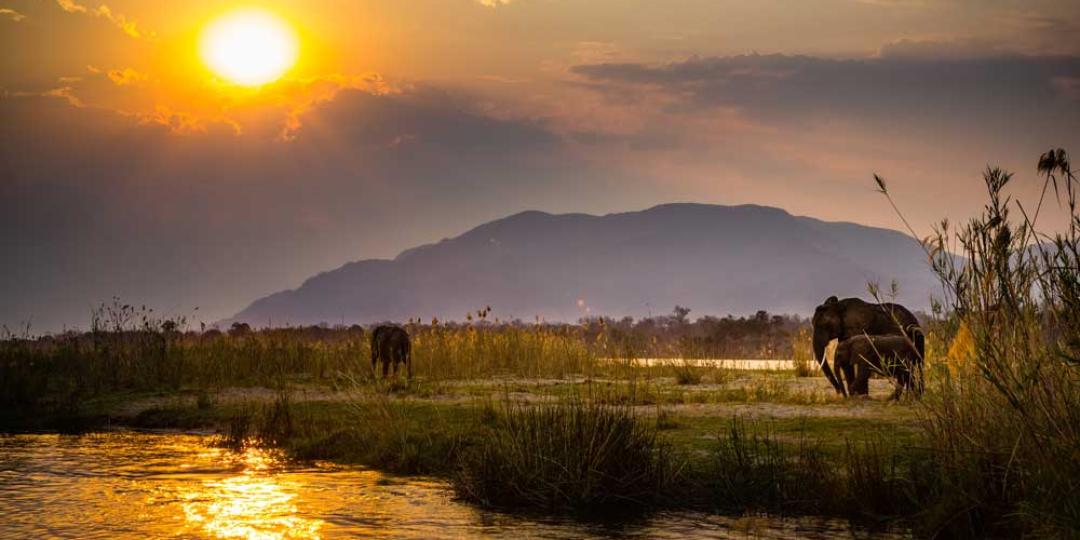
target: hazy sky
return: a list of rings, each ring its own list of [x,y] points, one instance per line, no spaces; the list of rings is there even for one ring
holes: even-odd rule
[[[899,204],[923,234],[942,217],[965,218],[982,207],[980,171],[989,163],[1017,171],[1016,195],[1029,198],[1036,191],[1035,164],[1039,154],[1054,145],[1080,153],[1080,3],[1073,0],[475,0],[191,1],[0,0],[0,285],[0,323],[15,328],[30,320],[35,331],[88,326],[90,307],[113,297],[210,322],[231,315],[258,296],[298,285],[304,278],[353,260],[391,255],[521,210],[606,213],[677,201],[765,204],[820,218],[898,228],[900,222],[872,187],[871,172],[885,175]],[[240,5],[263,7],[291,23],[300,35],[300,63],[281,80],[253,91],[221,83],[202,63],[195,50],[200,30],[215,17]]]

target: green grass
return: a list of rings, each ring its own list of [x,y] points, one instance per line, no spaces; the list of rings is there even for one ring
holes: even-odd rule
[[[454,487],[461,496],[485,506],[580,513],[627,511],[649,506],[669,490],[670,483],[677,479],[681,464],[670,455],[668,447],[658,439],[656,428],[648,422],[642,421],[628,408],[578,400],[549,404],[502,403],[499,407],[486,409],[487,417],[474,441],[461,456],[459,472],[454,475]]]
[[[733,422],[742,422],[745,431],[751,434],[769,438],[778,444],[784,445],[803,439],[812,439],[823,452],[833,453],[840,452],[848,443],[862,443],[874,440],[889,440],[900,446],[914,446],[918,440],[918,431],[912,417],[898,416],[891,418],[809,417],[759,417],[751,420],[734,415],[714,416],[692,416],[669,413],[669,421],[675,424],[664,433],[676,447],[695,453],[706,451],[729,430]]]

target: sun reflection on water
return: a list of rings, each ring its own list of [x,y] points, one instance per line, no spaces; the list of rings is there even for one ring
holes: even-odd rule
[[[455,501],[450,487],[436,479],[388,477],[375,471],[315,463],[293,464],[273,451],[254,449],[238,452],[208,447],[206,439],[198,436],[111,433],[73,438],[50,435],[19,435],[0,438],[0,540],[31,538],[139,539],[143,538],[294,539],[376,537],[430,540],[440,538],[566,539],[626,537],[635,538],[803,538],[820,540],[869,536],[853,531],[847,520],[769,518],[753,519],[751,533],[743,519],[694,513],[658,515],[640,523],[608,526],[487,513]],[[908,538],[911,534],[902,530],[893,534],[874,531],[873,537]]]
[[[238,457],[244,469],[239,475],[220,479],[209,479],[189,493],[185,493],[183,508],[188,524],[215,538],[253,540],[317,539],[323,521],[300,516],[295,500],[302,487],[299,483],[282,479],[280,475],[272,474],[273,456],[266,451],[250,448]]]

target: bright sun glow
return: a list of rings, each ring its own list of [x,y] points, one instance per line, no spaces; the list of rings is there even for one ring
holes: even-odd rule
[[[297,59],[299,45],[295,32],[285,21],[270,13],[255,9],[245,9],[227,14],[211,22],[202,33],[200,44],[200,53],[203,60],[213,72],[233,83],[246,86],[257,86],[275,81],[293,66]]]

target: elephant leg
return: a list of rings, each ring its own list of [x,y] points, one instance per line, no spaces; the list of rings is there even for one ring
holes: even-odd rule
[[[849,382],[845,382],[845,378],[843,372],[839,369],[836,370],[836,375],[842,391],[842,395],[847,398],[848,394],[845,385],[849,385]]]
[[[864,359],[863,363],[860,363],[856,371],[856,379],[855,388],[852,394],[861,395],[869,395],[868,382],[872,373],[871,365],[866,364]]]
[[[897,390],[895,394],[895,399],[899,399],[900,396],[903,390],[913,390],[913,381],[910,370],[901,367],[897,372]]]
[[[382,375],[385,380],[389,375],[390,361],[385,357],[382,361]]]
[[[856,368],[849,362],[842,364],[841,369],[837,369],[839,374],[842,370],[843,377],[846,381],[847,389],[845,395],[854,395],[856,388]]]
[[[907,378],[903,371],[898,371],[894,380],[894,391],[889,400],[898,401],[908,383]]]

